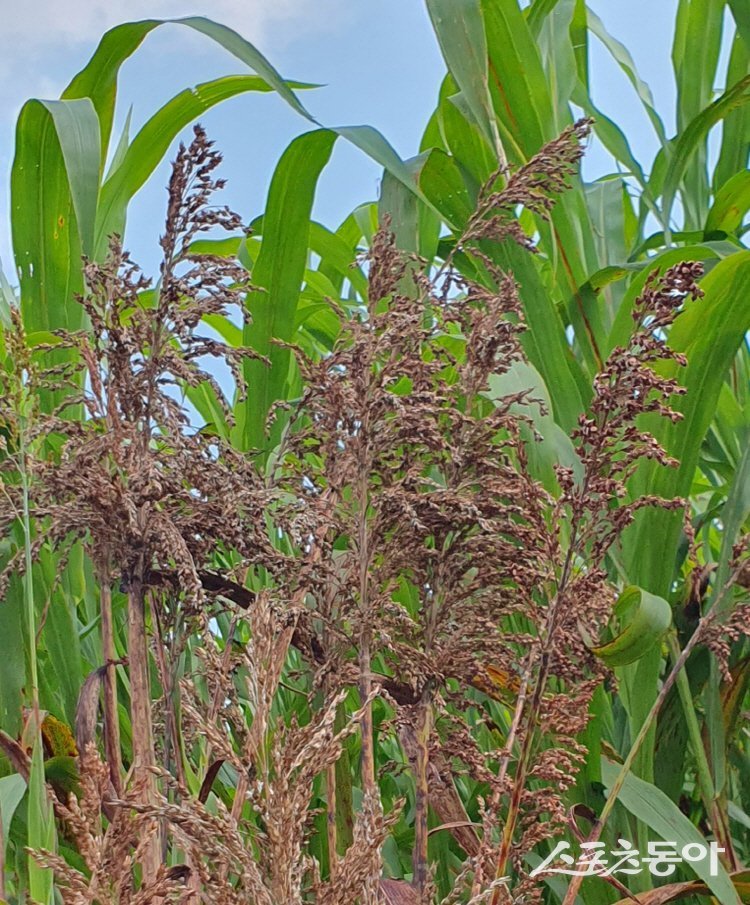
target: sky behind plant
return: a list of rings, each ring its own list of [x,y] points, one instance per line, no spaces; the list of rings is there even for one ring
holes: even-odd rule
[[[0,252],[6,272],[12,271],[8,230],[8,188],[15,119],[24,100],[31,96],[56,97],[89,58],[101,33],[113,24],[139,18],[205,14],[232,27],[256,44],[285,76],[325,86],[307,93],[304,101],[321,122],[333,125],[368,123],[380,129],[403,157],[416,153],[423,128],[434,106],[444,68],[422,0],[212,0],[210,6],[197,0],[36,0],[15,4],[4,12],[4,54],[0,60]],[[203,116],[202,121],[225,154],[224,174],[230,180],[226,198],[248,221],[261,211],[274,163],[293,136],[310,127],[274,95],[248,95],[227,102]],[[172,26],[154,32],[122,71],[119,125],[132,103],[134,128],[178,91],[197,82],[241,70],[233,58],[187,30]],[[610,32],[628,47],[643,78],[649,83],[670,130],[674,89],[669,56],[677,0],[591,0],[590,5],[603,19]],[[357,151],[340,141],[319,186],[316,216],[333,227],[358,203],[377,197],[379,168]],[[594,97],[605,111],[614,112],[626,130],[637,155],[648,164],[655,150],[655,140],[630,86],[600,46],[592,47]],[[168,166],[166,162],[136,200],[129,224],[128,247],[143,264],[152,265],[163,217],[164,191]],[[600,175],[610,168],[604,157],[593,152],[587,160],[590,175]]]

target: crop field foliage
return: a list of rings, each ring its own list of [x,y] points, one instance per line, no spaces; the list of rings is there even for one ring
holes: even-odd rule
[[[287,82],[257,48],[227,26],[202,18],[127,23],[110,30],[59,100],[28,100],[18,118],[10,187],[14,267],[0,281],[0,902],[49,904],[453,905],[750,902],[750,608],[750,253],[745,245],[750,197],[750,14],[745,0],[679,0],[672,44],[677,132],[671,136],[628,51],[579,0],[425,0],[447,70],[419,147],[404,161],[373,127],[325,127],[304,106],[305,84]],[[198,121],[210,107],[247,92],[272,92],[299,114],[301,131],[277,161],[263,212],[248,224],[222,203],[221,154]],[[134,133],[115,134],[118,74],[154,29],[189,30],[226,50],[227,76],[186,87]],[[359,206],[334,230],[311,218],[317,184],[337,142],[350,143],[384,169],[379,201]],[[636,160],[625,132],[590,97],[589,46],[603,44],[643,106],[659,147],[654,160]],[[165,157],[173,160],[156,272],[145,275],[127,253],[128,207]],[[561,870],[560,850],[617,853],[628,842],[642,870]],[[612,173],[589,183],[581,177],[581,158],[595,141],[611,155]],[[666,848],[687,854],[668,870],[646,869],[644,858]]]

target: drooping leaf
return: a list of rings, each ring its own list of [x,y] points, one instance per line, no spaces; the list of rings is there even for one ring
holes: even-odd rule
[[[132,198],[152,174],[181,130],[213,106],[227,99],[248,91],[267,92],[272,90],[268,82],[258,76],[230,76],[213,80],[183,91],[167,103],[145,123],[123,154],[120,164],[112,170],[102,188],[96,228],[96,248],[98,257],[105,255],[108,238],[113,234],[123,234],[127,209]]]
[[[750,74],[729,89],[708,107],[702,110],[677,138],[667,169],[662,190],[663,196],[663,210],[664,222],[668,223],[679,185],[685,175],[689,162],[712,127],[732,111],[750,102]]]

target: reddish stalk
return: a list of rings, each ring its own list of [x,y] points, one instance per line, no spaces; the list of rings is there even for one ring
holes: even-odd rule
[[[130,578],[128,594],[128,647],[130,674],[131,710],[133,756],[133,774],[136,787],[142,790],[144,804],[156,805],[156,782],[153,770],[155,766],[154,745],[151,716],[151,701],[149,673],[147,634],[145,618],[145,595],[142,577],[134,575]],[[154,881],[161,862],[159,835],[155,834],[153,839],[147,847],[142,866],[144,884]]]

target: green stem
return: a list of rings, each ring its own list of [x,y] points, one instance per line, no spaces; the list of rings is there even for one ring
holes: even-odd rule
[[[691,745],[696,761],[698,781],[704,806],[708,815],[712,813],[716,798],[713,780],[702,740],[700,728],[693,703],[689,680],[686,670],[683,666],[677,674],[676,682],[684,713]],[[677,663],[680,658],[681,652],[675,631],[670,631],[668,638],[668,643],[673,663]]]
[[[24,595],[28,634],[29,632],[30,700],[37,735],[41,733],[38,691],[38,669],[36,649],[36,617],[32,568],[33,564],[31,534],[31,524],[29,494],[29,484],[26,463],[25,439],[22,432],[20,437],[21,451],[20,473],[22,489],[22,514],[24,538],[24,558],[25,562],[24,587]]]

